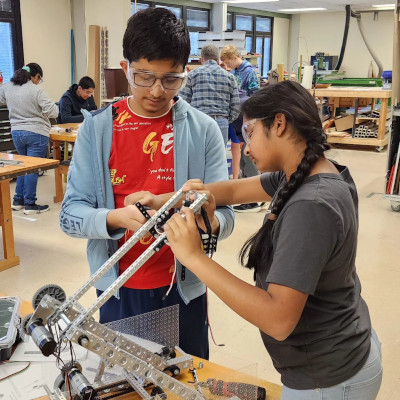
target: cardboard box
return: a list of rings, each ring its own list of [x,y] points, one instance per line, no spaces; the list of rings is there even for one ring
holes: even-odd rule
[[[348,116],[337,118],[335,119],[335,123],[336,129],[338,132],[347,130],[353,128],[354,120],[354,115],[348,115]]]

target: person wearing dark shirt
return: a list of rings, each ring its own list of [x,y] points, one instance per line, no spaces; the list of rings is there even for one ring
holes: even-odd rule
[[[60,114],[57,120],[58,123],[77,123],[82,122],[84,118],[81,112],[82,108],[88,111],[98,110],[93,97],[95,86],[94,80],[87,76],[80,79],[79,84],[73,84],[62,96],[59,103]]]
[[[272,201],[261,228],[245,244],[240,253],[241,263],[254,271],[255,287],[241,280],[202,252],[194,215],[191,209],[183,207],[184,218],[177,213],[164,225],[169,244],[177,259],[203,281],[205,285],[233,310],[260,329],[261,337],[276,369],[280,373],[283,386],[281,400],[334,400],[353,399],[376,400],[382,380],[382,363],[381,346],[376,333],[372,327],[368,307],[361,294],[361,286],[356,267],[358,224],[358,199],[357,190],[348,168],[326,158],[324,154],[328,147],[314,98],[299,83],[286,81],[260,89],[243,104],[243,137],[246,144],[245,153],[250,156],[262,174],[254,177],[204,185],[199,181],[186,182],[182,190],[204,190],[218,206],[238,203]]]

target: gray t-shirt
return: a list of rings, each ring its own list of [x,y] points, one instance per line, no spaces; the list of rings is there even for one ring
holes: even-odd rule
[[[40,85],[36,85],[31,81],[20,86],[10,82],[0,86],[0,104],[6,104],[9,111],[9,117],[12,131],[20,130],[33,132],[39,134],[49,137],[49,133],[51,128],[51,124],[49,118],[57,118],[59,110],[56,104],[49,98]]]
[[[256,285],[267,291],[269,283],[280,284],[308,294],[308,298],[297,326],[287,339],[280,342],[261,332],[262,338],[276,368],[281,375],[283,384],[292,389],[303,390],[333,386],[351,377],[361,369],[369,354],[371,325],[368,308],[360,294],[361,287],[355,266],[358,226],[358,200],[355,185],[347,167],[336,165],[341,175],[323,173],[306,178],[303,184],[289,199],[275,222],[272,233],[273,247],[270,259],[265,261],[265,268],[256,274]],[[286,177],[283,173],[262,174],[261,183],[264,189],[270,196],[274,196]]]

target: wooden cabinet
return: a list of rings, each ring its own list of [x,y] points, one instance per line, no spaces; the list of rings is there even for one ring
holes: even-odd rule
[[[328,142],[333,143],[375,146],[379,151],[388,144],[389,139],[389,135],[386,133],[388,102],[392,94],[391,90],[384,90],[380,88],[358,87],[330,87],[321,89],[310,89],[309,91],[315,98],[319,98],[322,101],[324,97],[328,98],[328,104],[333,105],[333,111],[341,105],[342,99],[355,107],[356,114],[355,124],[361,123],[364,120],[376,121],[378,127],[377,138],[370,138],[354,137],[354,126],[351,134],[344,132],[339,132],[335,134],[328,135]],[[377,100],[380,99],[381,105],[379,118],[357,117],[357,109],[360,104],[360,98],[363,104],[371,104],[372,111],[376,108]]]

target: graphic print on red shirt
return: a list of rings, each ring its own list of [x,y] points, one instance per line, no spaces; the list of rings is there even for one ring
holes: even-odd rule
[[[156,194],[160,194],[174,191],[174,167],[172,110],[162,116],[156,117],[143,117],[136,114],[129,108],[128,98],[113,104],[113,135],[111,151],[109,162],[110,178],[112,183],[116,208],[124,207],[124,200],[126,196],[132,193],[144,190]],[[171,281],[174,267],[174,256],[169,246],[164,246],[160,251],[156,253],[124,284],[125,287],[137,289],[151,289],[169,285]],[[151,235],[145,239],[141,239],[119,262],[119,271],[120,275],[143,253],[154,240]],[[119,248],[132,236],[132,231],[127,231],[124,237],[119,240]]]

